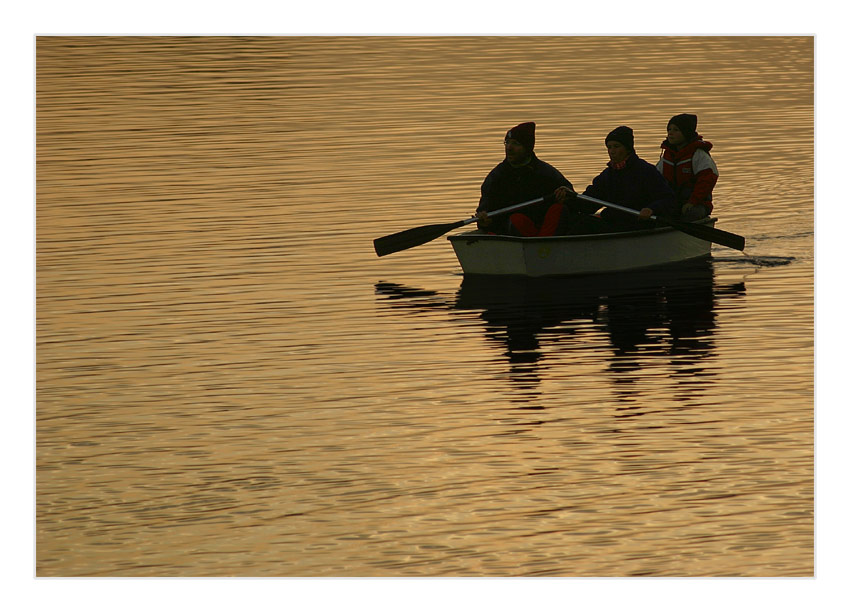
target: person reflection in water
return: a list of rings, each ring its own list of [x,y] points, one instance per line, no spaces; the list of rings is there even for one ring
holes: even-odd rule
[[[609,208],[603,209],[599,216],[604,224],[587,218],[587,213],[593,213],[597,206],[582,202],[579,209],[586,218],[575,221],[588,231],[629,230],[651,226],[650,216],[660,214],[669,216],[674,212],[675,204],[674,193],[657,168],[639,157],[634,149],[634,133],[628,126],[619,126],[606,135],[605,142],[610,160],[605,168],[584,191],[586,195],[630,208],[639,212],[639,217]],[[574,222],[571,233],[583,233],[576,230]]]
[[[711,378],[711,357],[714,351],[717,299],[728,300],[745,295],[744,283],[716,285],[711,260],[701,260],[661,269],[619,274],[599,278],[551,279],[500,279],[498,283],[487,277],[465,277],[454,299],[440,293],[383,282],[376,285],[376,293],[385,301],[385,307],[417,315],[437,311],[475,312],[483,327],[483,336],[507,362],[509,379],[525,399],[531,399],[544,378],[555,380],[571,377],[570,351],[581,350],[586,358],[588,343],[597,344],[600,331],[609,339],[607,345],[599,345],[595,355],[608,362],[608,371],[617,385],[629,386],[628,379],[619,376],[639,373],[647,365],[657,368],[664,364],[675,381],[692,386],[694,375],[703,373],[703,384]]]
[[[505,159],[491,170],[481,186],[481,197],[476,212],[479,229],[495,234],[522,236],[550,236],[557,233],[564,207],[564,201],[573,191],[572,184],[553,166],[539,159],[534,153],[536,124],[532,122],[526,122],[509,129],[504,139]],[[555,204],[543,203],[529,206],[509,216],[505,215],[492,218],[487,213],[513,205],[555,193]]]
[[[694,221],[710,215],[713,209],[712,198],[712,191],[718,179],[717,167],[709,152],[713,147],[712,143],[706,141],[696,132],[697,116],[692,114],[680,114],[672,117],[667,124],[667,139],[661,143],[662,153],[656,167],[674,191],[676,196],[677,205],[675,213],[686,221]]]

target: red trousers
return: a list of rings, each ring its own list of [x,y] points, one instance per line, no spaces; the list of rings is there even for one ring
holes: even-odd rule
[[[555,203],[549,207],[544,217],[543,222],[539,229],[529,217],[522,213],[515,213],[510,216],[510,223],[520,232],[522,236],[553,236],[557,230],[558,226],[564,207],[564,203]]]

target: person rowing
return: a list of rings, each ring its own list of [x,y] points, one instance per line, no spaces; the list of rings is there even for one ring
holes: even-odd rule
[[[617,204],[639,212],[637,216],[608,207],[603,209],[599,215],[603,225],[586,219],[582,221],[586,226],[579,231],[574,226],[570,233],[576,233],[618,230],[625,231],[652,226],[650,217],[656,214],[670,216],[675,210],[675,196],[671,188],[656,167],[639,157],[635,151],[633,130],[627,126],[619,126],[607,134],[605,140],[609,161],[604,169],[584,191],[584,195]],[[599,206],[589,206],[583,201],[579,208],[586,214]]]
[[[504,139],[505,159],[490,171],[481,186],[481,197],[476,212],[479,229],[495,234],[522,236],[551,236],[557,233],[561,224],[567,196],[573,192],[573,186],[555,167],[539,159],[534,152],[536,123],[524,122],[508,130]],[[528,206],[508,216],[490,217],[488,213],[522,202],[554,194],[555,203],[543,202]]]
[[[453,222],[423,225],[380,237],[373,241],[375,252],[380,257],[425,244],[452,230],[474,223],[490,234],[502,234],[525,237],[532,237],[624,231],[652,227],[657,223],[670,226],[686,234],[738,250],[744,250],[745,238],[707,225],[693,224],[672,217],[676,205],[674,193],[656,167],[639,158],[634,149],[634,134],[630,127],[621,126],[608,133],[605,140],[610,162],[582,194],[576,194],[568,180],[558,170],[534,156],[534,124],[529,122],[508,130],[505,140],[506,159],[490,172],[482,187],[482,196],[475,216]],[[504,191],[497,191],[498,184],[514,172],[515,184],[504,184]],[[519,186],[524,186],[526,198],[524,202]],[[594,213],[600,206],[604,207],[597,217]]]

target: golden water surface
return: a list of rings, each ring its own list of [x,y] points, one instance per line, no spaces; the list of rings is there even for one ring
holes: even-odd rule
[[[813,39],[809,37],[584,38],[42,37],[37,39],[37,571],[38,576],[809,576],[813,574]],[[747,237],[746,254],[715,245],[711,262],[673,277],[573,281],[531,286],[466,282],[445,239],[378,260],[372,239],[413,226],[465,219],[475,208],[483,176],[501,160],[504,131],[522,121],[537,121],[537,153],[582,189],[605,165],[604,135],[620,123],[635,128],[637,153],[654,163],[670,115],[693,111],[721,172],[715,195],[718,226]]]

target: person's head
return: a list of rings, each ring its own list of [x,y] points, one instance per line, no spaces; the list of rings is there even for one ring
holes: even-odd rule
[[[667,124],[667,139],[669,143],[675,147],[680,146],[689,142],[696,136],[697,119],[697,115],[683,113],[672,117]]]
[[[520,165],[526,162],[530,158],[534,148],[535,140],[535,122],[527,122],[518,125],[508,130],[505,136],[505,152],[507,161],[514,165]]]
[[[606,137],[605,142],[611,162],[616,164],[625,161],[634,151],[634,137],[632,129],[627,126],[619,126],[610,132]]]

